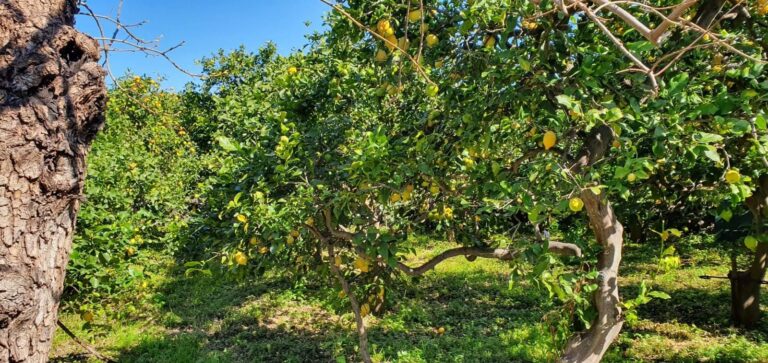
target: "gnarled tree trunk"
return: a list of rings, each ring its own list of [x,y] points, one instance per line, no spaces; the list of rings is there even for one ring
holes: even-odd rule
[[[759,243],[750,267],[745,271],[730,271],[729,276],[731,283],[732,322],[738,326],[749,328],[756,326],[760,319],[760,307],[759,303],[760,297],[761,281],[764,277],[768,268],[768,243]],[[761,234],[765,232],[765,224],[768,219],[768,175],[763,175],[759,180],[757,189],[753,195],[745,201],[753,216],[754,233]]]
[[[589,189],[584,189],[581,193],[591,226],[597,241],[604,249],[598,259],[598,288],[594,295],[594,301],[598,315],[588,330],[571,338],[562,357],[560,362],[577,363],[599,362],[611,344],[617,337],[623,325],[618,288],[618,272],[622,254],[623,240],[623,227],[615,215],[609,202]]]
[[[0,0],[0,362],[46,362],[56,325],[58,307],[85,175],[85,157],[92,139],[102,125],[106,94],[103,69],[98,65],[98,45],[94,40],[78,32],[72,27],[77,6],[76,0]]]

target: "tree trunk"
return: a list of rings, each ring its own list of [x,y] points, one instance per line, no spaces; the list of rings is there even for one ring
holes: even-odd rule
[[[58,307],[85,175],[85,157],[92,139],[102,125],[106,94],[103,71],[97,62],[99,54],[98,43],[72,28],[76,9],[76,0],[0,0],[0,362],[43,362],[47,360],[53,334],[56,327]]]
[[[595,293],[594,300],[598,315],[589,329],[585,332],[574,335],[567,344],[560,362],[575,363],[599,362],[611,344],[617,337],[623,325],[618,288],[618,271],[621,259],[623,240],[623,227],[617,219],[609,202],[589,189],[580,192],[597,242],[604,248],[598,259],[599,276],[598,281],[598,289]]]
[[[731,317],[734,325],[746,328],[754,328],[760,320],[760,299],[761,281],[764,277],[768,268],[768,243],[759,243],[756,249],[754,257],[750,266],[746,271],[730,271],[729,276],[731,283],[731,294],[732,304]],[[758,179],[758,186],[753,195],[745,201],[753,216],[753,230],[758,236],[765,231],[764,225],[768,217],[768,175],[764,175]]]

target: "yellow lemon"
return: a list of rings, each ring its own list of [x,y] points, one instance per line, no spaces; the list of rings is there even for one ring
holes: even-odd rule
[[[444,327],[440,327],[437,329],[437,333],[440,335],[443,335],[445,332],[446,331]]]
[[[247,216],[246,216],[242,214],[237,214],[236,216],[236,220],[241,223],[246,223],[247,221]]]
[[[82,319],[87,322],[92,322],[94,319],[94,315],[92,312],[88,311],[85,312],[81,314],[81,316]]]
[[[397,45],[398,41],[398,39],[392,34],[393,35],[389,35],[385,36],[385,40],[386,38],[387,42],[385,42],[385,46],[391,51],[395,49]]]
[[[269,248],[265,246],[263,246],[259,248],[259,253],[262,254],[267,254],[269,252]]]
[[[354,267],[364,273],[368,272],[370,271],[370,267],[369,262],[366,258],[359,257],[355,260],[354,265]]]
[[[298,73],[298,69],[294,66],[292,66],[288,68],[287,73],[290,75],[294,75]]]
[[[310,226],[314,226],[314,222],[315,222],[313,217],[309,217],[305,222],[306,224]]]
[[[342,260],[341,256],[337,255],[334,258],[334,266],[339,267],[342,265]]]
[[[391,193],[389,200],[393,203],[399,202],[401,199],[401,195],[398,193],[393,193],[392,195]]]
[[[433,34],[429,34],[426,38],[426,43],[429,48],[436,46],[438,44],[439,40],[437,36]]]
[[[543,145],[545,149],[546,150],[552,149],[551,148],[555,145],[557,141],[557,137],[555,133],[551,131],[547,131],[544,135],[543,140]]]
[[[631,183],[635,181],[636,181],[637,177],[634,173],[631,173],[627,175],[627,181]]]
[[[388,29],[392,29],[391,27],[391,23],[386,19],[381,19],[377,24],[377,31],[378,29],[379,33],[383,33]]]
[[[725,179],[727,183],[732,184],[737,183],[741,180],[741,176],[738,170],[733,169],[729,169],[725,174]]]
[[[422,18],[422,11],[420,10],[412,10],[414,11],[410,11],[408,15],[408,20],[411,22],[420,22]]]
[[[584,203],[582,199],[578,197],[574,197],[569,200],[569,208],[574,212],[578,212],[582,210],[584,206]]]
[[[247,256],[242,252],[238,251],[239,252],[235,253],[234,258],[235,263],[242,266],[247,264],[248,260]]]
[[[446,207],[444,208],[444,212],[443,214],[446,219],[449,219],[447,220],[453,219],[453,211],[451,207]]]
[[[300,234],[298,230],[292,230],[290,233],[291,236],[295,238],[297,238],[301,235]]]
[[[410,45],[410,42],[407,38],[403,37],[402,37],[397,40],[397,46],[402,50],[406,50],[408,49]]]
[[[290,235],[286,237],[286,243],[287,245],[291,245],[295,242],[295,238],[292,236]]]
[[[440,189],[438,185],[434,183],[430,186],[429,192],[430,191],[431,194],[436,195],[440,193]]]
[[[360,315],[364,317],[370,314],[370,307],[368,303],[364,303],[360,308]]]

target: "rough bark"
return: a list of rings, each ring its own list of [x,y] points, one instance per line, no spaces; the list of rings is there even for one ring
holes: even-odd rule
[[[103,71],[98,64],[97,42],[73,29],[76,4],[75,0],[0,0],[0,362],[46,362],[57,320],[57,312],[85,175],[85,157],[92,139],[103,123],[103,112],[106,96]]]
[[[731,284],[732,321],[734,325],[746,328],[754,328],[760,320],[760,299],[761,281],[764,277],[768,268],[768,243],[759,243],[750,266],[746,271],[730,271],[729,276]],[[753,195],[746,200],[746,204],[753,216],[753,230],[758,235],[765,232],[765,224],[768,219],[768,175],[763,175],[758,181],[758,186]]]
[[[618,272],[622,254],[623,240],[623,227],[617,219],[609,202],[589,189],[585,189],[581,193],[589,219],[591,227],[598,243],[604,248],[598,259],[599,278],[597,282],[598,288],[594,295],[594,302],[598,315],[590,328],[585,332],[574,335],[567,344],[565,351],[560,362],[579,363],[599,362],[611,344],[617,337],[623,325],[621,314],[618,286]]]

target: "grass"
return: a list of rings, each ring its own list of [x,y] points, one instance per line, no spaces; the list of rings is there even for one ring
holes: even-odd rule
[[[155,276],[144,293],[149,297],[135,319],[109,321],[101,315],[92,330],[84,331],[79,315],[64,312],[61,319],[81,337],[87,337],[98,349],[122,362],[356,362],[356,338],[352,317],[344,303],[329,284],[293,285],[281,276],[268,276],[258,281],[238,283],[223,277],[187,278],[170,267],[168,273]],[[501,262],[481,259],[471,262],[456,257],[442,264],[434,271],[388,294],[398,301],[384,313],[368,320],[373,353],[376,360],[398,362],[541,362],[553,360],[552,337],[542,318],[552,305],[545,293],[525,284],[508,287],[508,266]],[[640,254],[653,253],[640,246],[628,246],[621,283],[622,295],[631,298],[637,292],[639,283],[644,280],[654,289],[672,294],[671,300],[655,300],[639,309],[640,320],[625,329],[606,357],[606,362],[768,362],[768,322],[751,332],[728,328],[729,300],[728,286],[724,281],[699,279],[704,274],[723,276],[726,272],[727,261],[695,248],[681,250],[685,263],[679,270],[654,277],[656,266],[641,261]],[[59,331],[55,339],[52,360],[59,362],[87,361],[80,348]],[[425,259],[449,247],[444,243],[421,246],[414,260]],[[445,334],[437,334],[438,327],[446,328]]]

